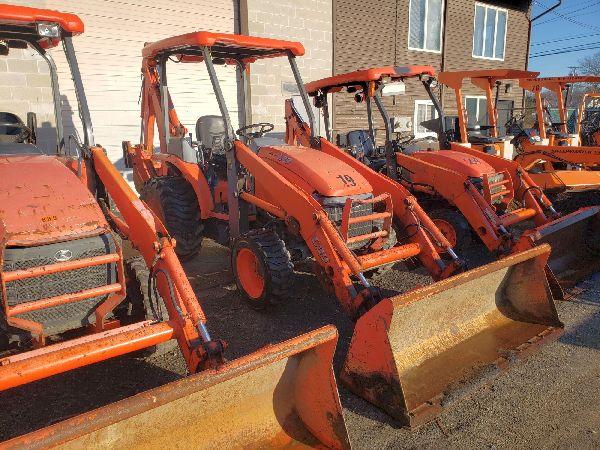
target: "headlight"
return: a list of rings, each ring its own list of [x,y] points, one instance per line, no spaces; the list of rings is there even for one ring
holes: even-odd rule
[[[38,33],[41,37],[52,38],[60,38],[60,28],[58,24],[54,23],[37,23],[37,29]]]

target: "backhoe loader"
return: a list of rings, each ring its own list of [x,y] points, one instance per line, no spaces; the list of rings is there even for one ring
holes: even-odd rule
[[[94,140],[92,125],[72,39],[85,30],[82,22],[76,15],[4,4],[0,6],[0,47],[3,57],[26,48],[48,64],[55,119],[55,134],[44,143],[32,110],[25,124],[16,109],[0,113],[0,358],[0,390],[6,390],[122,355],[144,356],[162,349],[158,345],[176,340],[191,376],[0,444],[1,448],[98,447],[127,448],[204,447],[280,447],[292,445],[350,448],[331,364],[338,333],[331,325],[229,362],[224,359],[225,343],[210,336],[202,308],[175,253],[176,243],[154,213],[138,198]],[[61,43],[74,84],[83,137],[64,135],[58,74],[50,51]],[[12,414],[6,404],[2,414]]]
[[[123,143],[126,159],[133,165],[134,179],[142,197],[164,222],[185,258],[197,253],[204,236],[230,247],[232,271],[240,293],[254,308],[266,308],[274,300],[285,301],[291,288],[294,265],[311,262],[316,274],[357,324],[341,377],[351,390],[388,412],[404,425],[415,426],[431,420],[445,404],[467,392],[514,359],[504,357],[506,350],[518,358],[533,342],[543,343],[560,333],[561,327],[544,270],[550,247],[546,244],[469,272],[457,274],[461,264],[444,237],[414,199],[402,186],[368,168],[311,131],[302,145],[287,145],[266,134],[275,128],[271,123],[245,124],[242,110],[240,128],[235,131],[214,65],[221,64],[235,67],[246,98],[247,78],[254,60],[286,57],[309,120],[308,127],[313,130],[314,116],[295,59],[305,53],[301,43],[256,37],[205,32],[198,32],[169,38],[146,45],[142,53],[142,144]],[[179,120],[169,93],[167,63],[205,63],[221,115],[199,117],[194,141]],[[368,279],[368,270],[413,258],[421,262],[439,283],[407,294],[387,297]],[[154,152],[154,127],[158,129],[160,152]],[[449,257],[445,260],[436,249],[442,247]],[[501,341],[488,339],[495,332]]]
[[[518,163],[448,141],[445,126],[445,116],[439,101],[432,88],[436,81],[434,69],[429,66],[371,68],[337,75],[308,83],[305,89],[323,113],[328,141],[332,140],[327,94],[345,92],[353,95],[358,102],[364,102],[369,130],[351,130],[345,139],[349,143],[359,143],[348,150],[368,165],[400,183],[418,198],[419,202],[453,247],[462,255],[471,245],[472,234],[476,235],[491,253],[502,256],[529,248],[540,243],[548,243],[560,250],[552,253],[549,264],[553,274],[549,274],[553,282],[555,274],[564,287],[571,286],[600,267],[600,244],[594,251],[592,234],[600,228],[600,208],[585,210],[560,218],[549,200]],[[392,120],[384,104],[384,97],[403,91],[404,83],[412,79],[421,82],[438,116],[433,125],[439,139],[406,140],[402,145],[393,136]],[[286,103],[287,143],[292,144],[304,134],[303,141],[309,142],[308,128],[288,99]],[[385,128],[383,146],[377,146],[372,103],[376,105]],[[569,242],[569,248],[560,247],[560,242]]]
[[[504,157],[516,161],[526,170],[533,181],[547,193],[554,195],[587,192],[593,192],[592,197],[597,197],[596,193],[600,188],[600,172],[592,167],[598,156],[596,151],[580,147],[552,145],[545,131],[545,121],[541,95],[541,79],[537,78],[538,73],[507,69],[493,70],[442,72],[438,75],[438,80],[455,91],[459,125],[455,138],[459,142],[472,148]],[[514,116],[506,125],[512,134],[508,136],[499,136],[498,127],[498,104],[502,81],[507,79],[517,80],[521,86],[536,92],[538,123],[540,134],[530,129],[525,129]],[[485,91],[489,124],[480,126],[479,131],[488,131],[488,136],[474,135],[467,127],[467,119],[461,90],[465,79],[470,79],[471,83]],[[563,206],[563,211],[570,212],[580,206],[593,206],[595,202],[578,202]],[[575,140],[576,136],[566,136],[562,134],[557,137],[563,139],[562,144]],[[564,103],[562,93],[558,97],[560,104]],[[563,119],[566,112],[559,106]]]

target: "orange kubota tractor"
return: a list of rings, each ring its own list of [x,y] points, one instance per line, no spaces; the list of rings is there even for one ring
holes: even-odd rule
[[[197,252],[202,237],[208,236],[231,248],[231,263],[238,288],[252,306],[264,308],[274,299],[285,300],[291,285],[294,263],[312,260],[317,275],[329,286],[349,315],[358,321],[342,373],[342,381],[354,391],[410,426],[429,420],[446,404],[510,362],[504,351],[514,350],[517,357],[533,344],[545,342],[561,329],[544,269],[549,253],[549,246],[541,246],[469,272],[448,278],[459,266],[452,257],[449,265],[440,257],[432,240],[438,241],[451,254],[445,238],[402,186],[375,172],[311,132],[309,146],[268,143],[264,134],[275,127],[272,123],[244,124],[235,132],[215,67],[216,63],[236,67],[244,87],[253,61],[286,56],[311,125],[315,120],[295,60],[305,52],[301,43],[246,36],[198,32],[157,41],[143,48],[142,132],[143,142],[135,147],[125,141],[124,150],[134,169],[134,179],[146,201],[164,221],[187,256]],[[179,120],[169,94],[167,62],[204,62],[220,109],[220,115],[199,117],[196,128],[197,139],[193,141]],[[409,258],[418,258],[439,282],[405,295],[386,297],[366,279],[366,271]],[[155,124],[158,129],[160,153],[153,152]],[[500,339],[489,339],[491,333]]]
[[[365,163],[403,185],[416,196],[436,225],[455,248],[462,253],[470,246],[473,232],[490,251],[501,257],[546,242],[559,249],[550,257],[549,266],[564,285],[571,285],[592,272],[596,266],[591,262],[599,260],[600,247],[595,251],[588,241],[593,242],[592,235],[600,224],[599,210],[585,210],[576,215],[560,218],[548,199],[516,162],[449,142],[446,137],[444,112],[431,86],[435,83],[434,68],[427,66],[409,66],[405,67],[379,67],[342,74],[311,82],[306,85],[307,92],[323,112],[328,139],[331,140],[327,96],[332,93],[345,92],[354,95],[357,101],[366,103],[368,130],[354,130],[349,132],[346,139],[351,151]],[[410,79],[416,79],[422,84],[437,112],[436,125],[439,139],[406,140],[402,145],[393,137],[392,120],[384,104],[383,96],[402,91],[401,87]],[[302,122],[289,99],[286,112],[288,143],[308,139],[308,126]],[[384,125],[385,135],[382,147],[377,147],[371,101],[375,103]],[[526,232],[514,233],[513,227],[529,226]],[[570,247],[561,247],[560,242],[569,242]]]
[[[582,147],[566,147],[550,144],[549,140],[543,139],[531,130],[525,129],[514,115],[507,121],[506,128],[510,135],[500,137],[498,120],[501,80],[518,80],[522,87],[529,82],[533,90],[538,82],[537,73],[506,69],[495,70],[441,72],[437,79],[455,91],[459,125],[455,135],[455,140],[474,149],[498,155],[516,161],[526,170],[533,181],[547,193],[555,196],[562,193],[594,192],[600,190],[600,172],[588,166],[597,158],[596,152],[591,150],[582,150]],[[461,90],[465,79],[470,79],[471,83],[485,91],[487,108],[487,119],[489,123],[474,129],[467,129],[468,118],[466,113]],[[590,206],[590,202],[573,202],[560,208],[564,212],[571,212],[581,206]],[[538,122],[544,124],[541,94],[536,94],[541,114]],[[480,133],[487,132],[487,136]]]
[[[48,64],[55,114],[55,130],[52,154],[44,154],[33,111],[28,113],[27,125],[19,118],[17,110],[1,112],[0,140],[0,390],[5,390],[121,355],[155,349],[157,345],[176,339],[191,376],[0,444],[0,448],[45,448],[58,446],[157,447],[278,447],[297,443],[305,445],[350,448],[332,367],[337,332],[329,326],[227,363],[223,357],[224,343],[209,336],[205,316],[174,251],[176,243],[157,217],[140,201],[94,140],[91,121],[72,40],[73,36],[82,33],[85,26],[77,16],[46,10],[0,4],[0,51],[4,57],[19,48],[35,52]],[[61,104],[57,70],[49,50],[62,44],[74,84],[83,133],[83,142],[74,134],[65,139],[61,118]],[[124,247],[132,247],[133,257],[126,258]]]

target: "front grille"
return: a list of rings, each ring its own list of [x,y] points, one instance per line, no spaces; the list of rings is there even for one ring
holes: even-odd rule
[[[11,306],[89,289],[115,283],[117,279],[116,263],[107,264],[62,272],[38,277],[12,281],[6,284],[7,304]],[[113,237],[108,234],[93,237],[33,247],[10,247],[5,249],[3,271],[22,270],[57,263],[55,256],[60,250],[69,250],[72,255],[71,261],[114,253],[116,249]],[[89,324],[91,315],[98,304],[106,299],[106,295],[86,300],[22,314],[17,317],[42,323],[47,334],[58,333]]]
[[[339,229],[341,226],[343,211],[347,197],[322,197],[319,200],[323,207],[329,218]],[[370,221],[355,223],[350,225],[348,231],[348,237],[353,237],[371,233],[376,230],[381,230],[383,227],[383,220]],[[364,204],[360,203],[354,203],[351,208],[350,217],[360,217],[369,215],[373,213],[373,203]],[[371,241],[365,240],[349,244],[349,248],[353,250],[360,248]],[[362,194],[350,198],[363,200],[373,198],[372,194]]]

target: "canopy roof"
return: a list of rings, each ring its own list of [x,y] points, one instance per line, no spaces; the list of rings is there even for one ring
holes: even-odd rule
[[[195,55],[194,59],[186,59],[190,61],[198,62],[202,61],[201,48],[210,46],[213,57],[217,58],[246,60],[251,60],[288,55],[289,51],[295,56],[302,56],[305,51],[303,45],[299,42],[279,40],[266,38],[232,34],[201,31],[167,38],[162,40],[147,44],[142,52],[144,58],[155,58],[163,54]]]
[[[384,67],[372,68],[350,72],[329,77],[314,81],[306,84],[306,89],[309,95],[316,95],[318,91],[338,91],[343,87],[357,85],[372,81],[379,81],[383,78],[400,79],[416,77],[424,75],[431,76],[435,76],[435,70],[430,66],[406,66],[400,67],[386,66]]]
[[[494,83],[496,80],[511,79],[516,79],[535,78],[539,76],[539,72],[533,72],[524,70],[510,69],[492,69],[488,70],[458,71],[448,71],[440,72],[437,77],[440,82],[454,88],[458,88],[462,86],[463,80],[467,78],[472,80],[475,79],[487,79]]]

